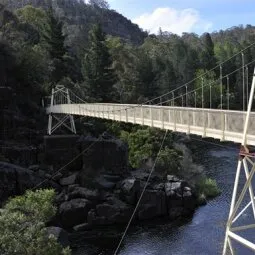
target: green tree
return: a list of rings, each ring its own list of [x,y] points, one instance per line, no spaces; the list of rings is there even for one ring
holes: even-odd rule
[[[106,43],[106,38],[101,26],[98,24],[93,26],[89,33],[89,47],[84,57],[82,64],[82,73],[84,78],[85,84],[88,90],[90,97],[94,100],[105,102],[111,102],[113,94],[113,86],[116,81],[116,77],[114,71],[112,67],[112,60],[108,49]]]
[[[204,46],[202,51],[201,54],[201,63],[203,68],[207,70],[209,70],[215,67],[216,65],[216,60],[214,52],[214,44],[211,37],[209,33],[205,33],[202,37],[203,46]]]
[[[23,8],[17,10],[16,12],[18,19],[19,17],[20,22],[29,24],[33,26],[39,33],[41,37],[41,39],[43,39],[43,35],[45,32],[45,31],[49,29],[49,25],[48,21],[47,14],[44,10],[40,8],[36,8],[30,5],[28,5]]]
[[[165,133],[158,129],[153,128],[149,128],[143,129],[139,128],[130,132],[124,131],[121,132],[120,138],[128,144],[129,148],[129,161],[133,167],[138,168],[142,166],[150,160],[155,161],[162,142]],[[181,152],[174,149],[173,146],[173,136],[169,133],[165,141],[164,146],[159,155],[158,162],[156,166],[156,170],[162,173],[167,174],[167,173],[178,174],[180,167],[180,161],[182,157]]]
[[[19,196],[11,199],[9,201],[1,211],[0,216],[0,250],[6,255],[28,255],[32,254],[37,255],[70,255],[71,251],[67,248],[64,249],[57,241],[54,236],[47,234],[47,230],[44,224],[48,221],[55,215],[56,209],[53,205],[55,194],[54,190],[40,190],[33,192],[28,190],[23,196]]]
[[[196,73],[196,77],[199,79],[196,79],[195,83],[196,95],[196,99],[194,95],[192,96],[194,96],[193,100],[195,101],[196,100],[197,107],[202,107],[202,99],[203,101],[203,107],[206,108],[210,108],[210,106],[213,108],[217,108],[220,106],[221,98],[221,92],[220,81],[216,79],[216,74],[212,71],[205,71],[201,69],[198,69]]]
[[[65,65],[64,56],[66,53],[65,41],[65,37],[63,33],[63,23],[55,17],[52,9],[51,8],[48,12],[48,20],[49,26],[46,30],[44,34],[44,38],[47,44],[47,48],[50,56],[52,60],[52,80],[53,82],[57,82],[62,79],[65,75]]]

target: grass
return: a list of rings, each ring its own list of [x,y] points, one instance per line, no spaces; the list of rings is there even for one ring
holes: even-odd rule
[[[217,183],[216,181],[210,178],[206,178],[206,177],[202,179],[196,184],[196,187],[200,200],[207,199],[215,198],[216,197],[221,194],[221,190],[218,188]]]

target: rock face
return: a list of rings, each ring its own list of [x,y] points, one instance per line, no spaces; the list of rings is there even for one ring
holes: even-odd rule
[[[81,198],[76,198],[78,199],[73,199],[69,201],[67,201],[61,204],[59,208],[59,214],[61,219],[62,225],[66,228],[70,228],[76,225],[82,224],[82,223],[86,222],[87,218],[87,215],[90,210],[92,206],[92,204],[89,200]]]
[[[79,136],[73,135],[56,135],[52,136],[45,136],[44,139],[44,144],[45,152],[44,163],[48,165],[53,165],[55,169],[59,169],[68,163],[74,158],[79,155],[80,151],[79,152],[78,144]],[[63,171],[76,171],[82,168],[82,161],[81,157],[76,158],[72,163],[67,165]]]
[[[104,32],[109,35],[121,37],[123,39],[136,44],[141,44],[147,35],[145,32],[141,31],[139,27],[123,16],[117,12],[113,10],[100,8],[91,5],[85,4],[87,2],[81,1],[65,1],[43,0],[24,0],[22,1],[7,1],[7,6],[13,10],[24,7],[26,5],[32,5],[35,7],[39,7],[47,9],[52,6],[56,12],[58,17],[59,17],[65,21],[65,25],[68,35],[68,42],[74,38],[82,38],[83,40],[87,37],[88,31],[92,24],[94,24],[95,20],[102,24]],[[79,15],[76,10],[80,10]],[[82,30],[80,25],[84,27]]]
[[[16,195],[19,195],[25,192],[25,190],[29,189],[34,187],[43,181],[44,181],[40,187],[42,188],[51,187],[57,189],[55,190],[60,190],[60,186],[56,183],[52,181],[46,179],[30,170],[11,164],[3,162],[0,162],[0,204],[1,204],[6,201],[8,197]]]
[[[0,163],[0,192],[1,202],[3,202],[10,196],[21,194],[27,189],[31,188],[46,179],[49,179],[40,187],[53,187],[59,191],[56,197],[56,204],[58,208],[57,218],[52,221],[57,225],[69,230],[80,231],[86,231],[94,227],[127,223],[132,214],[140,196],[143,191],[143,196],[138,207],[134,220],[147,220],[159,217],[167,217],[172,220],[182,216],[192,214],[196,206],[196,199],[188,183],[175,177],[170,175],[163,181],[162,176],[155,173],[151,176],[148,186],[144,189],[149,173],[143,170],[139,170],[128,172],[128,161],[127,146],[121,142],[110,137],[95,143],[96,139],[89,138],[77,139],[77,137],[63,137],[57,145],[53,145],[54,149],[53,155],[57,156],[62,150],[57,150],[58,145],[65,148],[68,140],[72,142],[68,149],[72,147],[77,155],[86,148],[90,147],[86,154],[79,158],[73,166],[80,167],[74,171],[71,169],[65,169],[52,177],[54,170],[54,166],[49,168],[43,168],[39,165],[34,165],[30,166],[29,170],[7,163]],[[54,142],[55,138],[53,140],[46,138],[48,145]]]
[[[84,151],[85,149],[90,147],[90,150],[85,153],[84,154],[82,159],[83,167],[79,177],[82,186],[86,185],[86,180],[88,176],[98,176],[102,179],[101,183],[106,182],[110,183],[114,183],[116,181],[110,179],[105,176],[99,176],[100,173],[107,173],[111,175],[119,175],[127,173],[128,167],[128,150],[127,145],[119,140],[115,139],[105,139],[99,142],[95,142],[98,140],[95,138],[91,138],[87,137],[80,140],[81,151]]]
[[[75,185],[71,185],[58,196],[59,205],[60,224],[64,227],[69,229],[73,228],[74,231],[85,231],[93,228],[93,226],[101,226],[126,223],[130,218],[145,185],[145,179],[149,176],[143,171],[137,171],[122,181],[118,177],[110,178],[115,187],[101,187],[98,189],[89,189]],[[145,191],[139,205],[135,219],[138,220],[147,220],[159,217],[167,217],[172,220],[182,216],[190,215],[194,212],[196,205],[196,200],[192,190],[185,181],[180,180],[174,176],[168,176],[167,181],[162,182],[157,175],[153,175],[151,181]],[[102,174],[101,178],[106,178]],[[110,179],[106,177],[107,181]]]

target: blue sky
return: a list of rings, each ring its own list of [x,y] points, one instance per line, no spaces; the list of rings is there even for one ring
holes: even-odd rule
[[[179,34],[183,32],[194,32],[200,34],[204,32],[211,32],[229,28],[233,26],[237,26],[241,24],[245,25],[248,24],[255,25],[255,0],[176,0],[108,0],[112,9],[114,9],[130,19],[144,29],[153,33],[157,32],[159,27],[162,27],[162,30],[172,32]]]

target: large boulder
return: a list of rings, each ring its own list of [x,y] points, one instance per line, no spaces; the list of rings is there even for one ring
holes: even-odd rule
[[[88,223],[92,225],[108,225],[113,224],[126,223],[129,219],[133,211],[133,208],[128,205],[124,202],[113,196],[109,197],[108,197],[107,201],[101,204],[97,205],[95,210],[91,210],[88,215]]]
[[[75,173],[67,177],[63,178],[59,180],[60,185],[65,186],[72,185],[76,183],[78,173]]]
[[[85,137],[80,139],[80,151],[86,150],[86,148],[91,148],[84,153],[82,157],[83,167],[80,173],[80,184],[85,187],[86,187],[88,177],[92,177],[97,176],[101,173],[106,173],[112,175],[116,175],[125,174],[128,169],[128,148],[126,144],[119,140],[111,138],[112,139],[104,139],[98,140],[97,138],[89,137]],[[106,181],[111,183],[115,183],[115,180],[111,179],[105,177]]]
[[[187,187],[184,187],[183,194],[183,199],[184,213],[189,215],[189,214],[193,213],[196,207],[197,203],[196,204],[196,199],[192,192],[191,188]]]
[[[89,225],[91,226],[95,225],[93,226],[109,225],[113,223],[114,222],[110,222],[106,217],[102,216],[98,216],[96,213],[95,209],[93,209],[89,211],[88,214],[87,220]]]
[[[196,200],[192,192],[191,188],[187,186],[187,182],[180,180],[177,178],[173,176],[168,176],[168,181],[165,185],[165,189],[167,205],[168,214],[170,219],[175,219],[181,216],[192,214],[194,212],[196,205]]]
[[[135,178],[126,178],[121,184],[121,195],[124,200],[128,203],[134,206],[137,201],[137,193],[139,192],[140,186],[140,182]]]
[[[71,171],[77,171],[81,169],[82,167],[82,156],[78,157],[80,153],[79,147],[78,144],[79,136],[77,135],[55,135],[53,136],[44,136],[44,145],[45,151],[44,156],[44,160],[43,160],[45,164],[51,165],[55,168],[53,169],[59,169],[61,166],[62,168],[65,164],[65,168],[62,170]]]
[[[69,201],[67,201],[61,204],[59,208],[59,212],[61,223],[62,224],[64,228],[71,228],[75,226],[86,222],[88,213],[92,207],[92,203],[88,200],[83,198],[78,198],[80,199],[73,199]]]
[[[28,189],[33,188],[37,186],[41,188],[53,188],[60,191],[60,186],[53,181],[47,179],[42,176],[40,178],[37,174],[30,170],[11,164],[3,162],[0,162],[0,204],[8,199],[8,197],[22,194]]]
[[[91,190],[86,188],[80,187],[74,187],[70,192],[68,195],[68,200],[74,199],[77,198],[85,198],[92,201],[96,201],[95,202],[100,200],[100,194],[98,190]]]
[[[96,187],[100,189],[111,190],[113,190],[115,188],[116,184],[117,183],[107,180],[103,175],[99,175],[101,176],[96,177],[93,182]]]
[[[166,196],[165,192],[162,190],[145,190],[145,191],[141,200],[140,205],[138,209],[138,216],[140,220],[152,219],[153,218],[167,215]]]

